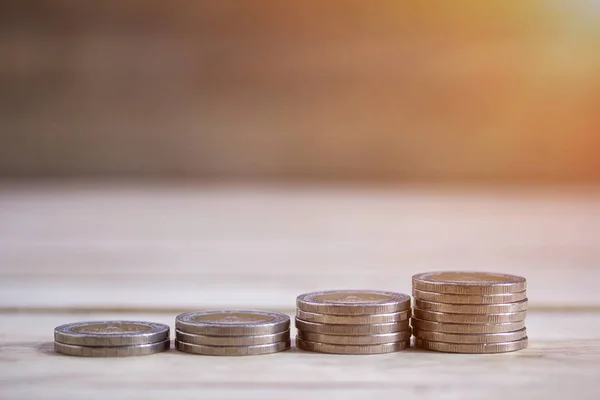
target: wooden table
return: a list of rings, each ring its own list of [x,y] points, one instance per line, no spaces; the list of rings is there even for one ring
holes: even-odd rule
[[[0,188],[0,399],[60,398],[65,399],[135,398],[270,399],[320,397],[352,399],[401,394],[422,399],[551,398],[596,399],[600,396],[600,269],[600,191],[588,188],[504,189],[453,189],[406,187],[399,189],[221,185],[31,184],[4,183]],[[175,315],[181,311],[223,307],[270,309],[293,314],[295,297],[302,292],[340,288],[372,288],[410,293],[412,273],[442,269],[491,270],[524,275],[529,284],[530,311],[527,322],[531,346],[524,351],[497,355],[455,355],[412,350],[380,356],[338,356],[307,353],[297,350],[266,356],[232,358],[192,356],[173,351],[146,357],[119,359],[88,359],[56,355],[52,349],[52,329],[61,323],[100,319],[140,319],[173,324]]]

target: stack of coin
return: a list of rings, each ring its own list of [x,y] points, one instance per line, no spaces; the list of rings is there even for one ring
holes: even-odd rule
[[[377,354],[395,352],[409,347],[411,334],[409,325],[410,309],[410,296],[398,293],[363,290],[338,290],[303,294],[297,297],[296,327],[298,331],[295,345],[302,350],[336,354]]]
[[[161,352],[170,349],[169,326],[157,323],[133,321],[92,321],[67,324],[56,327],[54,331],[54,347],[56,352],[74,356],[101,357],[118,357],[147,355]]]
[[[527,345],[528,341],[525,323],[527,303],[525,278],[511,275],[481,272],[432,272],[414,275],[412,280],[413,284],[414,308],[411,322],[415,338],[415,346],[427,350],[458,353],[500,353],[524,349]]]
[[[212,311],[192,312],[181,314],[176,317],[176,336],[175,345],[178,350],[187,353],[203,355],[236,356],[269,354],[286,350],[290,348],[290,319],[287,315],[273,312],[238,310],[228,310],[224,311]]]

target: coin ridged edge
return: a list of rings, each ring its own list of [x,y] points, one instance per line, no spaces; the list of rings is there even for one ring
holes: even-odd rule
[[[462,324],[492,324],[516,322],[524,321],[526,319],[527,311],[521,311],[512,313],[494,314],[458,314],[438,312],[423,310],[414,307],[413,312],[414,317],[422,320],[438,322]]]
[[[525,321],[509,323],[491,324],[468,324],[446,323],[422,320],[414,317],[410,319],[413,329],[433,331],[447,333],[470,334],[479,334],[513,332],[525,328]]]
[[[175,346],[177,350],[190,354],[214,356],[247,356],[271,354],[287,350],[291,347],[291,340],[275,343],[251,346],[211,346],[188,343],[177,340],[175,340]]]
[[[430,341],[415,338],[415,347],[426,350],[452,353],[479,354],[502,353],[516,351],[526,348],[528,344],[528,338],[526,337],[517,341],[509,342],[485,344],[460,344]]]
[[[328,291],[305,293],[298,296],[296,300],[297,308],[304,311],[321,314],[336,315],[356,315],[379,314],[385,314],[405,311],[410,309],[410,305],[411,297],[403,293],[368,290],[335,290]],[[317,296],[323,296],[333,294],[347,293],[351,293],[372,294],[388,296],[394,298],[391,301],[378,303],[344,303],[332,301],[330,302],[318,302],[311,299]]]
[[[284,341],[290,340],[290,331],[289,329],[285,331],[272,334],[249,336],[215,336],[191,334],[177,330],[176,331],[176,340],[183,342],[193,344],[211,346],[250,346],[268,344],[272,344]]]
[[[497,314],[517,312],[527,310],[528,300],[527,298],[521,301],[511,303],[489,304],[452,304],[428,301],[415,298],[414,301],[415,308],[427,311],[442,312],[452,314]]]
[[[297,332],[297,336],[302,340],[321,343],[343,345],[373,345],[397,342],[410,340],[412,332],[410,328],[407,330],[385,334],[384,334],[349,336],[337,335],[329,335],[299,330]]]
[[[412,295],[417,299],[433,302],[458,305],[461,304],[474,304],[481,305],[502,304],[518,302],[527,298],[526,291],[514,293],[490,295],[474,295],[454,294],[430,292],[413,288]]]
[[[432,292],[469,295],[474,294],[485,295],[513,293],[526,291],[527,287],[527,283],[525,278],[520,276],[505,274],[487,272],[471,271],[437,271],[417,274],[412,277],[413,288],[420,290]],[[469,275],[478,274],[490,276],[505,277],[511,278],[513,282],[500,281],[496,282],[488,281],[455,281],[449,280],[445,281],[439,280],[433,280],[428,277],[445,274],[460,274]]]
[[[328,324],[345,325],[364,325],[384,323],[398,322],[406,320],[411,316],[410,310],[400,312],[383,314],[359,315],[333,315],[308,312],[298,309],[296,312],[296,317],[302,320],[312,322]]]
[[[87,347],[95,346],[99,347],[128,346],[157,343],[168,340],[170,336],[170,327],[165,324],[142,321],[106,320],[104,321],[88,321],[65,324],[55,327],[54,332],[54,340],[61,343]],[[151,331],[143,332],[107,333],[97,334],[86,332],[84,333],[73,331],[74,329],[92,325],[138,325],[146,327]]]
[[[156,343],[128,346],[99,347],[87,346],[83,346],[67,344],[55,341],[54,346],[55,351],[64,355],[86,357],[124,357],[149,355],[159,353],[168,350],[170,347],[170,340],[166,340],[161,342]]]
[[[372,345],[341,345],[324,343],[308,341],[298,337],[296,339],[296,345],[299,349],[307,351],[332,354],[362,355],[366,355],[390,353],[400,351],[410,347],[410,341],[404,341]]]
[[[526,327],[518,331],[501,333],[485,334],[455,334],[440,332],[415,329],[413,331],[414,336],[419,339],[436,342],[441,342],[459,344],[489,344],[516,341],[527,337],[527,332]]]
[[[279,333],[290,329],[290,318],[286,314],[255,310],[212,310],[214,311],[191,312],[180,314],[176,317],[175,323],[176,329],[187,333],[211,336],[254,336]],[[274,317],[276,321],[257,321],[256,323],[224,324],[214,323],[203,321],[189,321],[185,319],[197,315],[221,314],[233,314],[237,313],[242,314],[270,315]]]
[[[297,329],[316,333],[335,335],[339,335],[350,336],[376,334],[380,334],[397,332],[405,330],[409,328],[409,320],[383,324],[359,325],[340,325],[316,323],[315,322],[305,321],[296,318],[295,320]]]

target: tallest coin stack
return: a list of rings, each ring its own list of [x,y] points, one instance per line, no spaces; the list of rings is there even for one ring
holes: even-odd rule
[[[479,272],[431,272],[414,275],[412,280],[413,284],[414,308],[411,322],[415,339],[415,346],[427,350],[460,353],[500,353],[524,349],[528,342],[525,322],[527,303],[525,278],[513,275]]]

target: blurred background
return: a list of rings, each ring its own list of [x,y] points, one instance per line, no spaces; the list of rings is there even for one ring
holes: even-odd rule
[[[11,178],[73,177],[77,178],[248,179],[422,182],[598,182],[600,175],[600,5],[597,0],[509,2],[503,1],[418,2],[339,0],[318,1],[234,0],[171,1],[145,0],[5,0],[0,3],[0,175]]]
[[[410,275],[432,269],[494,270],[528,277],[531,307],[600,306],[596,285],[600,277],[600,16],[600,0],[414,2],[390,0],[238,0],[2,0],[0,10],[0,310],[93,307],[179,310],[215,306],[291,309],[296,294],[313,290],[358,287],[410,292]]]

